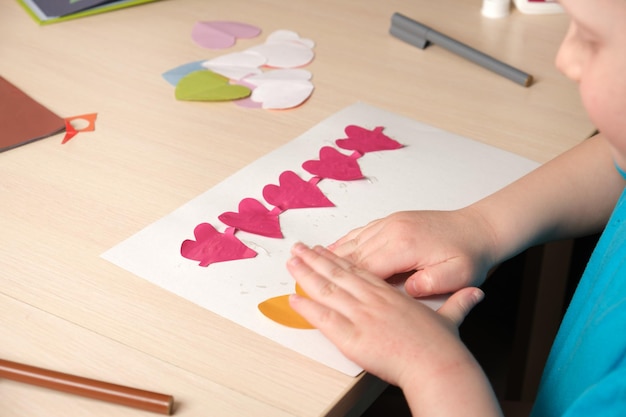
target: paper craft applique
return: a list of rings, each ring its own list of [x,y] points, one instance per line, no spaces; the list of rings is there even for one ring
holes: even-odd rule
[[[371,130],[359,126],[349,125],[344,130],[348,138],[337,139],[336,144],[355,151],[349,156],[330,146],[323,146],[319,152],[319,159],[305,161],[301,167],[314,176],[307,181],[294,172],[288,170],[281,173],[279,177],[279,184],[268,184],[263,187],[262,193],[264,200],[274,208],[269,209],[256,199],[244,198],[239,202],[238,212],[224,212],[217,218],[229,227],[224,234],[220,234],[214,227],[207,223],[199,224],[194,231],[196,240],[185,240],[181,247],[181,255],[186,258],[198,261],[200,266],[206,267],[213,263],[254,257],[256,253],[252,249],[244,250],[246,246],[236,238],[235,233],[238,229],[254,234],[275,238],[284,237],[280,228],[279,215],[284,211],[293,209],[334,207],[334,203],[327,198],[317,185],[323,178],[344,181],[352,181],[364,178],[357,160],[366,152],[398,149],[404,146],[383,133],[384,127],[377,127]]]
[[[336,144],[355,151],[348,156],[330,145],[322,147],[319,152],[319,159],[305,161],[301,167],[313,175],[309,180],[302,179],[296,172],[288,170],[280,174],[278,184],[268,184],[263,187],[262,194],[265,201],[274,207],[270,209],[255,198],[245,198],[240,201],[237,212],[225,212],[218,216],[219,220],[228,226],[223,234],[209,223],[202,223],[195,227],[194,233],[195,240],[184,240],[180,252],[183,257],[200,262],[198,266],[207,267],[215,262],[233,261],[254,257],[258,254],[234,236],[237,230],[272,238],[283,238],[279,218],[280,214],[287,210],[306,208],[326,208],[335,206],[316,185],[323,179],[329,179],[343,181],[352,181],[364,178],[358,160],[364,153],[402,148],[401,144],[385,135],[382,127],[377,127],[372,130],[350,124],[344,131],[348,137],[336,140]],[[287,294],[263,301],[258,307],[264,315],[285,326],[302,329],[313,328],[306,321],[290,308]]]
[[[351,377],[359,375],[364,369],[345,357],[319,330],[303,330],[290,324],[291,311],[277,308],[269,312],[265,307],[281,302],[286,305],[295,283],[285,267],[292,246],[296,241],[326,245],[353,229],[394,212],[411,208],[417,210],[454,210],[479,200],[535,169],[539,164],[511,153],[363,103],[355,103],[321,121],[292,140],[247,165],[158,220],[145,226],[104,252],[102,258],[132,274],[176,296],[325,366]],[[358,136],[372,135],[376,141],[376,126],[384,126],[382,133],[403,144],[403,149],[368,153],[356,158],[364,179],[348,181],[326,178],[326,173],[312,173],[302,168],[305,161],[320,160],[321,148],[328,146],[349,157],[356,151],[339,147],[336,140],[354,138],[350,124],[364,129]],[[200,261],[181,256],[181,244],[186,239],[197,241],[194,230],[201,223],[210,223],[220,234],[232,227],[234,237],[258,253],[254,258],[219,262],[213,256],[208,267],[199,266]],[[262,191],[267,184],[279,185],[279,175],[286,170],[295,171],[305,182],[314,176],[323,177],[317,185],[335,207],[287,210],[282,212],[263,200]],[[247,196],[256,199],[276,218],[283,237],[268,237],[244,231],[237,223],[227,224],[218,218],[221,214],[246,212],[239,205]],[[434,311],[444,303],[445,297],[420,300]],[[276,296],[282,301],[265,303]],[[176,335],[185,336],[182,328]]]
[[[314,58],[315,54],[313,50],[315,44],[312,40],[300,37],[298,33],[287,30],[276,30],[267,37],[265,42],[242,51],[225,54],[208,60],[190,62],[171,69],[162,74],[163,78],[175,88],[175,99],[189,101],[232,101],[243,108],[284,109],[294,108],[305,102],[311,95],[314,89],[311,72],[302,68],[310,63]],[[233,45],[237,38],[252,38],[260,34],[260,29],[246,23],[218,21],[204,21],[196,23],[192,30],[192,38],[195,43],[205,48],[218,49]]]

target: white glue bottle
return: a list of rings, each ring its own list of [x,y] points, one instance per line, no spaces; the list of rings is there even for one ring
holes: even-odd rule
[[[489,18],[500,18],[508,16],[510,12],[511,0],[483,0],[481,11],[482,15]]]

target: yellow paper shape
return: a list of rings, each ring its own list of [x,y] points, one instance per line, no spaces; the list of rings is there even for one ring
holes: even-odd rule
[[[301,296],[309,298],[308,296],[300,286],[298,283],[296,283],[295,288],[295,293]]]
[[[303,329],[314,329],[314,327],[300,315],[289,306],[289,295],[283,295],[268,299],[258,305],[259,310],[267,317],[278,323],[292,328]],[[305,292],[296,283],[296,293],[302,296],[307,296]]]

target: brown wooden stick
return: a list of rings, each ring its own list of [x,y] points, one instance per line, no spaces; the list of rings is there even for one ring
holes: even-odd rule
[[[172,396],[114,384],[36,367],[0,359],[0,377],[82,396],[163,414],[171,415],[174,400]]]

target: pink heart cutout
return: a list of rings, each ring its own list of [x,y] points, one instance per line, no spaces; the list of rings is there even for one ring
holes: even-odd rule
[[[303,163],[302,167],[311,174],[316,175],[322,178],[327,178],[348,181],[364,178],[356,157],[343,154],[333,147],[327,146],[320,149],[319,156],[320,160],[310,160]]]
[[[377,127],[372,130],[368,130],[359,126],[352,125],[345,127],[345,132],[349,138],[340,139],[336,140],[336,144],[341,148],[344,149],[357,151],[363,154],[376,151],[398,149],[403,147],[403,145],[383,134],[383,127]]]
[[[196,23],[192,29],[192,38],[196,44],[205,48],[214,49],[224,49],[234,45],[237,38],[252,38],[260,35],[261,29],[257,27],[243,23],[227,21],[202,21]]]
[[[247,232],[263,236],[275,238],[283,238],[279,222],[279,210],[268,210],[262,203],[255,199],[251,198],[244,198],[239,204],[239,212],[226,212],[217,217],[218,219],[227,225],[234,227]]]
[[[194,232],[195,240],[185,240],[181,246],[181,255],[188,259],[199,261],[199,265],[205,267],[213,263],[250,258],[254,257],[258,254],[246,246],[234,236],[234,230],[228,230],[223,234],[217,231],[213,226],[208,223],[201,223],[195,227]]]
[[[263,195],[267,202],[283,210],[298,208],[327,207],[334,207],[333,203],[327,199],[320,189],[313,183],[305,181],[292,171],[285,171],[280,175],[279,180],[280,185],[278,186],[272,184],[264,186]]]

